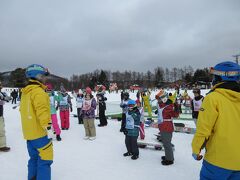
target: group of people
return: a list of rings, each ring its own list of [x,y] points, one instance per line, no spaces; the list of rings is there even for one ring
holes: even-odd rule
[[[200,175],[200,180],[214,179],[222,180],[233,179],[240,179],[240,156],[238,151],[240,146],[239,138],[240,134],[239,128],[240,122],[240,87],[239,83],[240,77],[240,66],[232,62],[221,62],[211,69],[213,76],[213,89],[204,98],[199,95],[199,91],[195,91],[196,96],[193,102],[195,105],[193,116],[197,119],[197,128],[192,143],[192,155],[194,159],[200,161],[203,157],[201,150],[206,149]],[[69,127],[69,110],[71,111],[72,107],[68,97],[63,95],[57,98],[51,88],[44,85],[45,84],[49,73],[47,69],[40,65],[34,64],[26,68],[26,76],[28,79],[28,84],[22,90],[20,109],[23,135],[26,140],[28,152],[30,158],[28,162],[28,180],[51,180],[51,165],[53,162],[53,149],[52,142],[47,135],[47,130],[51,123],[56,122],[56,111],[58,108],[63,111],[67,109],[65,104],[68,104],[68,112],[60,112],[61,122],[61,129],[66,131]],[[174,157],[171,142],[174,128],[173,123],[173,118],[178,116],[179,112],[171,99],[171,97],[165,90],[161,90],[156,94],[157,104],[158,126],[160,131],[165,153],[161,161],[162,165],[169,165],[174,164]],[[131,100],[128,93],[122,93],[122,99],[121,106],[123,110],[123,118],[122,125],[120,130],[125,133],[125,143],[127,151],[123,156],[131,156],[131,159],[135,160],[139,158],[139,152],[137,142],[143,112],[141,108],[141,103],[137,100]],[[77,108],[82,108],[79,112],[79,123],[84,123],[85,133],[85,139],[96,139],[96,132],[94,122],[97,103],[89,88],[83,96],[80,92],[76,97],[85,99],[76,100],[78,104]],[[4,102],[11,99],[1,92],[0,95],[0,151],[6,152],[10,150],[6,143],[3,113],[3,108]],[[100,102],[105,100],[104,96],[100,95],[97,97],[100,107]],[[100,126],[108,125],[104,118],[100,122]],[[54,127],[54,131],[59,135],[60,127]],[[99,112],[103,118],[106,113]],[[103,104],[102,110],[107,107]],[[52,110],[52,105],[56,108]],[[0,91],[2,87],[0,83]]]
[[[194,98],[190,102],[190,106],[192,109],[192,117],[197,127],[192,143],[192,155],[194,159],[200,161],[203,157],[200,152],[205,148],[205,153],[200,176],[200,180],[231,180],[240,179],[240,156],[238,151],[240,146],[240,140],[239,142],[240,133],[239,129],[240,121],[239,116],[240,118],[240,66],[233,62],[227,61],[218,64],[209,71],[213,74],[212,90],[207,94],[205,98],[201,95],[200,89],[193,89]],[[174,129],[173,122],[173,117],[177,117],[179,112],[174,105],[171,98],[172,94],[168,94],[162,89],[156,96],[158,103],[157,108],[158,120],[158,124],[165,152],[161,162],[164,165],[170,165],[174,163],[174,159],[171,141]],[[127,151],[123,156],[130,156],[134,160],[139,157],[139,152],[137,144],[137,139],[139,135],[140,120],[141,115],[135,101],[130,99],[128,93],[122,93],[122,100],[120,106],[123,109],[122,114],[122,125],[120,131],[126,135],[125,140]]]

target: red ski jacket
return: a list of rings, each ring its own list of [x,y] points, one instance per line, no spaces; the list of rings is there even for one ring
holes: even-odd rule
[[[173,120],[174,117],[178,117],[179,115],[179,114],[174,108],[174,104],[171,104],[162,103],[158,104],[160,108],[165,108],[163,107],[167,106],[163,111],[162,113],[163,117],[163,121],[162,123],[158,125],[159,130],[162,132],[172,132],[174,131]]]

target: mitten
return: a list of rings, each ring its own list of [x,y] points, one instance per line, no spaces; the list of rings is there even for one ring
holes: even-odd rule
[[[202,155],[193,153],[192,156],[195,160],[199,161],[204,157]]]

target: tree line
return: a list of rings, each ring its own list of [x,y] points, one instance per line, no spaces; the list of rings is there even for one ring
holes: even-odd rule
[[[194,70],[191,66],[187,66],[183,68],[177,68],[175,67],[170,69],[168,68],[157,67],[152,71],[148,70],[147,72],[139,72],[127,70],[122,72],[118,71],[109,71],[98,69],[92,72],[78,75],[74,73],[69,79],[60,77],[55,75],[50,75],[49,82],[53,83],[55,89],[59,89],[62,83],[67,90],[73,90],[81,88],[85,88],[88,86],[93,89],[97,85],[103,85],[108,88],[111,83],[117,83],[119,89],[125,89],[130,87],[131,85],[136,84],[140,86],[140,87],[151,88],[167,86],[173,86],[177,84],[183,86],[191,86],[197,84],[210,84],[212,78],[209,72],[208,68]],[[10,75],[6,76],[4,73],[0,73],[0,77],[1,81],[4,81],[5,86],[12,87],[24,87],[27,81],[25,77],[25,69],[18,68],[10,72]]]

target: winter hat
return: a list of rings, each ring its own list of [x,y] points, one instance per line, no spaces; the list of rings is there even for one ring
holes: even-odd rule
[[[87,87],[86,90],[86,94],[92,94],[92,91],[90,87]]]
[[[83,91],[80,89],[79,88],[78,94],[83,94]]]
[[[239,81],[240,79],[240,65],[239,65],[236,63],[230,61],[226,61],[221,63],[220,63],[211,68],[210,69],[210,73],[214,75],[213,78],[212,85],[215,85],[221,82],[228,81]]]
[[[210,73],[216,76],[220,76],[223,81],[238,81],[240,78],[240,65],[237,64],[237,63],[229,61],[225,61],[225,62],[220,63],[210,69]]]

